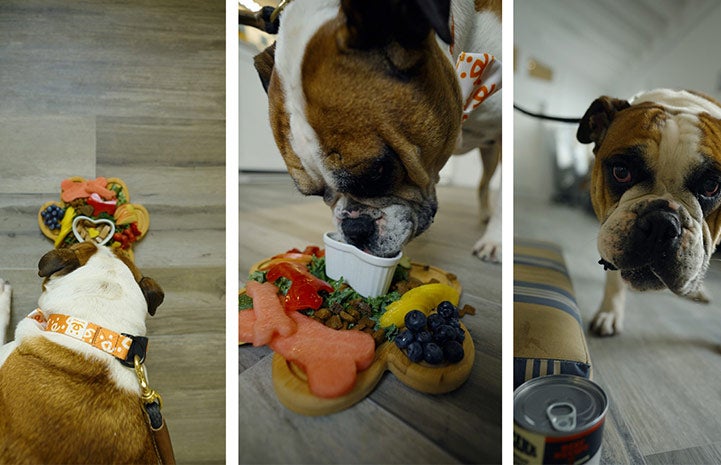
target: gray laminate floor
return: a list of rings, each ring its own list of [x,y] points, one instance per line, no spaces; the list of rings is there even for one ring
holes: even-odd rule
[[[696,464],[717,463],[721,462],[721,444],[718,433],[721,429],[721,313],[721,264],[715,259],[708,274],[706,287],[713,301],[707,305],[693,303],[675,296],[669,292],[629,293],[624,333],[612,338],[587,337],[594,373],[594,380],[604,387],[610,398],[610,412],[604,436],[603,463]],[[515,236],[549,240],[562,246],[584,322],[589,323],[602,298],[604,270],[597,264],[596,240],[598,227],[595,217],[576,209],[543,203],[531,198],[516,198],[514,205]]]
[[[127,182],[133,201],[144,205],[151,214],[150,233],[135,248],[136,264],[163,287],[167,298],[148,323],[150,345],[147,365],[151,384],[164,396],[164,410],[179,463],[196,464],[224,463],[225,459],[225,89],[225,7],[224,1],[134,0],[119,2],[108,0],[71,0],[67,1],[3,0],[0,4],[0,266],[0,276],[13,284],[12,325],[34,308],[41,289],[36,267],[39,259],[53,244],[41,234],[36,221],[38,209],[44,201],[59,199],[61,180],[72,175],[118,177]]]
[[[276,399],[271,378],[271,351],[267,348],[239,347],[240,463],[499,463],[501,455],[501,266],[481,262],[469,252],[481,232],[475,189],[440,187],[439,192],[439,211],[431,228],[407,246],[405,253],[414,261],[434,265],[456,274],[464,288],[460,303],[469,303],[477,308],[477,315],[463,318],[476,346],[475,361],[469,380],[455,392],[436,396],[423,394],[405,386],[388,372],[369,397],[347,410],[324,417],[304,417],[288,410]],[[332,228],[330,210],[319,197],[304,197],[296,191],[287,175],[259,178],[244,175],[240,184],[239,243],[239,271],[241,279],[245,278],[251,266],[258,261],[294,247],[302,248],[309,244],[322,245],[322,234]]]

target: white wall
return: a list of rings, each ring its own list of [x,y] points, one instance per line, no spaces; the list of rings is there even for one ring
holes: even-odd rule
[[[651,58],[651,62],[633,74],[625,82],[624,91],[626,96],[630,97],[639,91],[662,87],[689,89],[700,91],[719,99],[721,94],[721,2],[698,21],[692,31],[673,44],[669,44]]]
[[[518,67],[514,75],[514,102],[525,109],[534,112],[563,117],[581,117],[594,99],[603,94],[604,90],[570,70],[556,70],[551,81],[540,80],[529,76],[524,65],[532,55],[524,52],[527,41],[532,41],[534,37],[523,37],[522,33],[516,36],[517,57]],[[527,116],[514,110],[514,194],[549,200],[554,191],[554,167],[555,163],[553,131],[558,130],[575,132],[576,126],[572,124],[548,122]]]
[[[258,75],[253,65],[253,56],[258,52],[254,49],[248,46],[241,41],[239,49],[239,134],[239,170],[286,172],[286,168],[282,157],[275,143],[268,119],[268,100]]]

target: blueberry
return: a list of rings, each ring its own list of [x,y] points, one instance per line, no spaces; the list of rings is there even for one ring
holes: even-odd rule
[[[459,328],[456,329],[456,335],[455,340],[461,343],[464,341],[465,337],[465,331],[459,327]]]
[[[425,344],[423,352],[423,358],[427,363],[436,365],[443,362],[444,355],[443,351],[439,345],[430,341],[429,343]]]
[[[440,325],[444,324],[444,319],[440,314],[436,313],[431,313],[427,318],[427,324],[428,328],[432,331],[435,331]]]
[[[423,331],[418,332],[416,335],[416,340],[424,344],[432,341],[432,334],[428,331],[423,330]]]
[[[414,334],[407,330],[403,330],[395,339],[395,343],[399,349],[403,349],[407,348],[410,343],[414,341]]]
[[[416,363],[422,360],[424,355],[423,345],[418,341],[414,341],[408,345],[406,353],[408,357],[412,362]]]
[[[421,331],[425,328],[427,319],[425,315],[422,311],[418,310],[412,310],[406,314],[404,320],[406,328],[413,332],[417,332]]]
[[[459,342],[451,340],[444,343],[443,346],[443,354],[446,360],[451,363],[456,363],[462,360],[464,356],[464,351],[462,346]]]
[[[433,333],[434,339],[437,342],[442,343],[448,340],[454,339],[456,335],[455,329],[451,326],[445,324],[442,325]]]
[[[457,318],[459,314],[457,309],[451,302],[447,301],[443,301],[437,306],[437,311],[443,318],[447,319],[455,317]]]

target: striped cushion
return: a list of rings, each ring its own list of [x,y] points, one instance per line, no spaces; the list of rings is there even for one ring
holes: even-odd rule
[[[560,248],[556,245],[546,242],[525,240],[516,238],[514,242],[514,388],[531,378],[551,374],[573,374],[589,378],[591,374],[591,364],[585,339],[582,321],[571,283]]]

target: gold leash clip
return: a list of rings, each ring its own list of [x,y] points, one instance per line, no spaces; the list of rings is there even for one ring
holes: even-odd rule
[[[274,10],[271,14],[270,18],[270,22],[273,23],[277,18],[282,11],[290,1],[291,0],[282,0],[278,6]]]
[[[147,373],[144,365],[141,363],[139,355],[135,355],[134,360],[134,364],[135,372],[141,388],[141,398],[145,404],[151,404],[157,400],[160,408],[162,409],[162,398],[158,392],[148,386]]]

